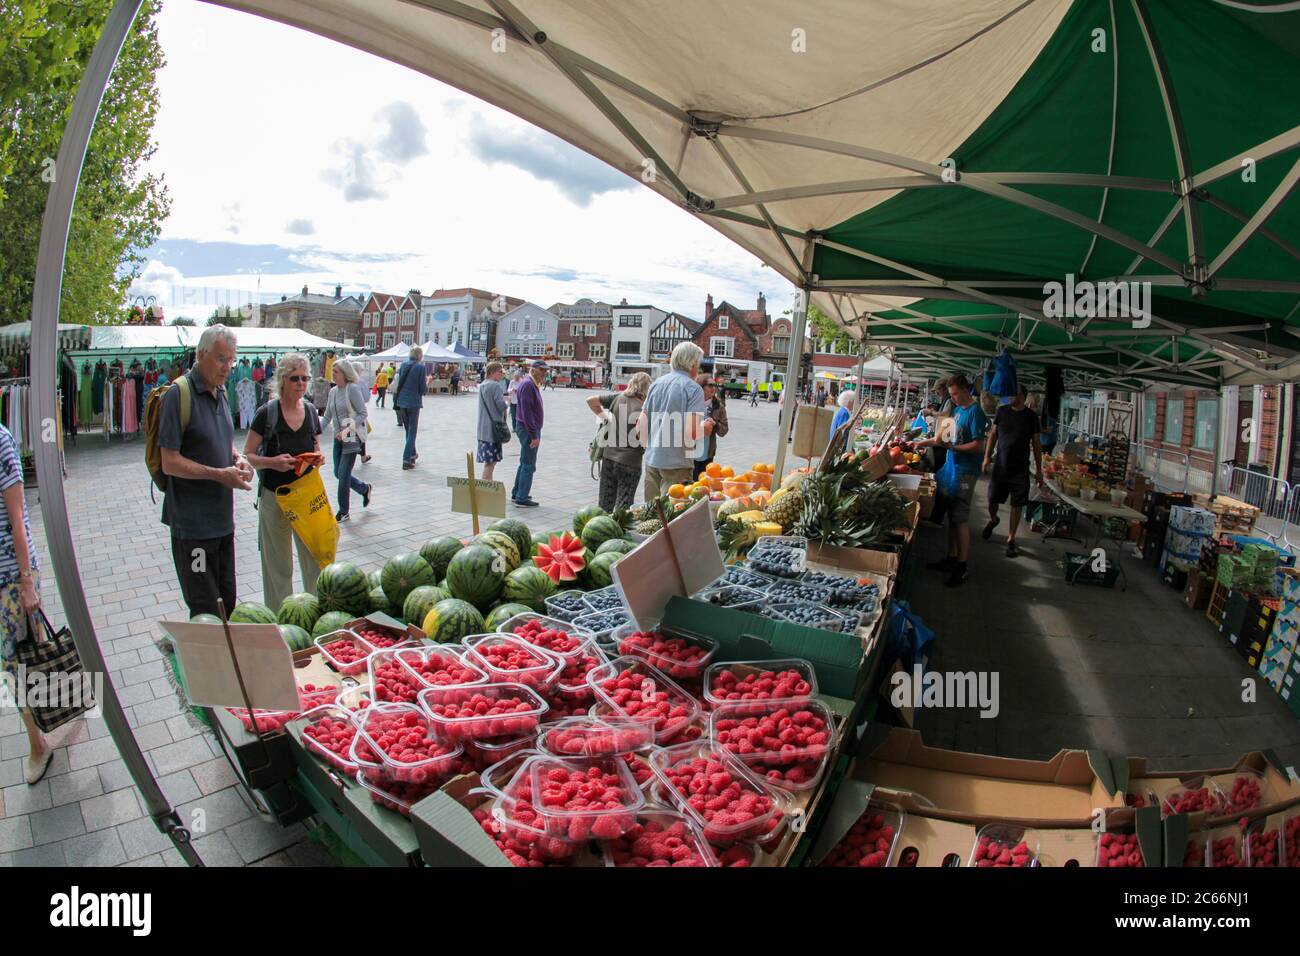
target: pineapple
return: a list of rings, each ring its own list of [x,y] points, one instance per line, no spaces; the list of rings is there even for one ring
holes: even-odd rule
[[[778,498],[775,496],[763,513],[764,520],[775,522],[785,528],[791,527],[803,511],[804,495],[800,488],[791,488]]]
[[[782,526],[774,522],[766,521],[757,521],[751,525],[752,530],[760,537],[765,536],[780,536],[783,532]]]
[[[717,516],[720,520],[724,518],[732,517],[739,513],[743,506],[740,499],[730,499],[719,506]]]
[[[731,517],[747,524],[751,524],[763,520],[764,516],[762,511],[758,510],[752,510],[739,513]]]
[[[661,522],[656,518],[639,521],[633,526],[632,530],[639,534],[647,535],[651,535],[659,531],[663,526]]]
[[[753,525],[729,518],[718,532],[719,546],[723,552],[725,561],[730,561],[748,552],[758,538]]]

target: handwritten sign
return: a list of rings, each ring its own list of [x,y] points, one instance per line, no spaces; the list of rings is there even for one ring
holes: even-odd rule
[[[476,502],[471,500],[471,481],[465,477],[446,476],[447,485],[452,491],[452,511],[456,513],[484,515],[501,518],[506,517],[506,489],[504,483],[497,481],[486,481],[479,479],[473,480],[474,496]]]

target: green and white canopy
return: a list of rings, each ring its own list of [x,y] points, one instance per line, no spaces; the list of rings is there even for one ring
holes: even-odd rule
[[[639,179],[717,228],[817,298],[832,317],[920,370],[1015,344],[1024,360],[1065,366],[1075,378],[1118,385],[1155,380],[1206,384],[1290,379],[1300,367],[1300,202],[1291,195],[1300,177],[1300,2],[1281,0],[820,0],[799,5],[783,0],[617,0],[220,0],[226,5],[290,23],[407,65],[513,112]],[[1049,283],[1080,289],[1120,281],[1149,283],[1150,307],[1140,318],[1084,315],[1047,304]]]

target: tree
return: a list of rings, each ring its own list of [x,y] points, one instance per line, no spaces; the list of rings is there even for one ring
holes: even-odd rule
[[[194,327],[196,324],[194,319],[186,317],[178,317],[170,322],[169,324],[175,326],[183,326]]]
[[[72,173],[57,169],[54,162],[79,82],[113,0],[0,0],[0,263],[0,324],[25,319],[30,315],[40,232],[45,205],[54,177]],[[154,22],[158,0],[146,1],[126,42],[106,92],[90,142],[77,195],[66,254],[60,321],[82,324],[122,323],[126,319],[125,292],[144,264],[143,251],[155,242],[171,205],[162,179],[142,170],[154,153],[153,130],[159,103],[154,73],[164,64]]]
[[[243,325],[244,316],[241,310],[233,310],[228,306],[214,308],[212,315],[206,321],[205,325],[210,326],[219,324],[229,327],[239,327]]]
[[[821,311],[815,303],[810,303],[808,310],[808,321],[811,327],[809,333],[815,342],[820,342],[832,347],[842,354],[857,355],[859,348],[859,343],[833,319]],[[867,353],[868,359],[874,356],[878,350],[868,346]],[[784,316],[793,317],[793,310],[788,309],[783,312]]]

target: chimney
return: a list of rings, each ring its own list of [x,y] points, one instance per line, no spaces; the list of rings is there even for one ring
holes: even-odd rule
[[[760,314],[766,315],[766,302],[764,294],[760,291],[757,301],[757,309]]]
[[[287,296],[283,295],[282,294],[280,301],[282,302],[287,301]]]
[[[627,306],[628,304],[627,300],[625,297],[621,299],[620,306]]]
[[[308,287],[305,283],[302,289],[302,295],[305,297],[308,293]]]
[[[342,299],[342,289],[341,284],[336,284],[335,295],[335,299]]]
[[[707,322],[714,309],[714,304],[712,294],[708,293],[706,301],[704,320]]]

